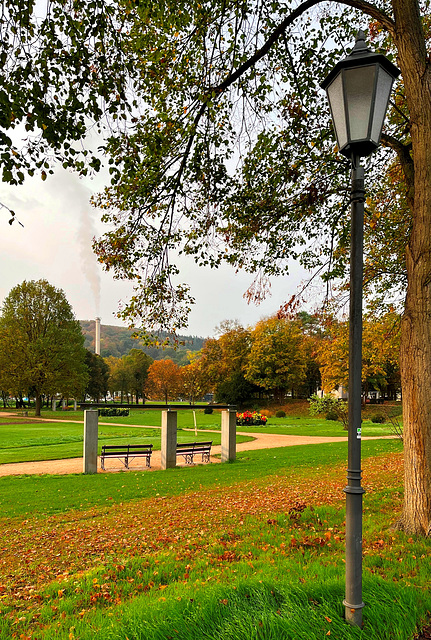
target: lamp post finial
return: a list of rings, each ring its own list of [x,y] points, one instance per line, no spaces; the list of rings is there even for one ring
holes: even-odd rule
[[[369,51],[366,41],[366,36],[365,32],[361,29],[357,32],[356,41],[353,49],[350,55],[353,55],[359,53],[364,53],[365,51]]]

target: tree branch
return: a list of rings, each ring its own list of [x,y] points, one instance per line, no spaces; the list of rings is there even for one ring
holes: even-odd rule
[[[257,64],[269,51],[275,43],[285,32],[288,27],[298,18],[309,9],[323,2],[323,0],[306,0],[282,21],[278,27],[274,30],[262,47],[255,52],[246,62],[241,65],[220,84],[214,87],[210,87],[207,95],[213,92],[220,94],[228,88],[246,72]],[[363,12],[377,20],[383,27],[393,34],[395,26],[393,19],[374,5],[364,0],[341,0],[341,4],[353,7]]]

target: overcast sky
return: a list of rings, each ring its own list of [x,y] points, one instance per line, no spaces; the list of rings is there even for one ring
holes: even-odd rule
[[[13,287],[25,280],[47,279],[53,285],[63,289],[78,320],[86,320],[101,316],[102,324],[125,325],[115,317],[120,300],[127,301],[133,289],[129,283],[115,281],[110,274],[103,271],[91,249],[92,238],[103,233],[103,226],[99,219],[99,213],[89,205],[90,196],[103,188],[103,175],[98,176],[92,181],[79,179],[77,175],[67,172],[60,168],[43,183],[40,177],[28,178],[23,186],[15,187],[0,183],[0,202],[16,212],[17,217],[24,227],[16,223],[8,225],[9,214],[6,209],[0,209],[0,224],[2,243],[0,290],[1,302]],[[272,296],[259,306],[248,305],[242,296],[253,280],[250,274],[237,274],[227,266],[217,270],[200,269],[190,262],[181,273],[182,281],[190,283],[196,302],[191,314],[187,333],[204,337],[214,335],[214,329],[222,320],[238,320],[245,326],[252,326],[261,318],[275,313],[281,304],[289,299],[306,275],[299,267],[293,267],[291,276],[274,280],[272,284]]]

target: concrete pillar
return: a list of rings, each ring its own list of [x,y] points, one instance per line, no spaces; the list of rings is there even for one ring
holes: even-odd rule
[[[78,401],[74,400],[74,410],[76,413],[77,409],[77,402]]]
[[[236,458],[236,410],[230,409],[222,412],[221,423],[221,462],[225,462],[234,461]]]
[[[55,399],[53,399],[52,402],[52,411],[56,411],[56,405],[57,403]]]
[[[62,401],[62,410],[64,411],[66,408],[66,401],[64,398]]]
[[[161,469],[175,468],[176,464],[177,427],[177,411],[162,411],[161,445]]]
[[[83,459],[83,474],[90,474],[97,473],[97,460],[98,438],[98,410],[86,410],[84,413],[84,436]]]

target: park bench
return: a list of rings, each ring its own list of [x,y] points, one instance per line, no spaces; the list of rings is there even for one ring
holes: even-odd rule
[[[104,471],[105,469],[105,460],[108,458],[116,458],[123,462],[126,469],[129,469],[129,463],[138,457],[146,457],[146,465],[149,469],[153,445],[151,444],[143,444],[141,445],[103,445],[101,453],[101,466]]]
[[[207,442],[179,443],[177,443],[176,453],[177,457],[179,456],[183,456],[187,464],[192,464],[194,461],[194,456],[201,454],[202,458],[202,462],[209,462],[212,443],[212,440]]]

